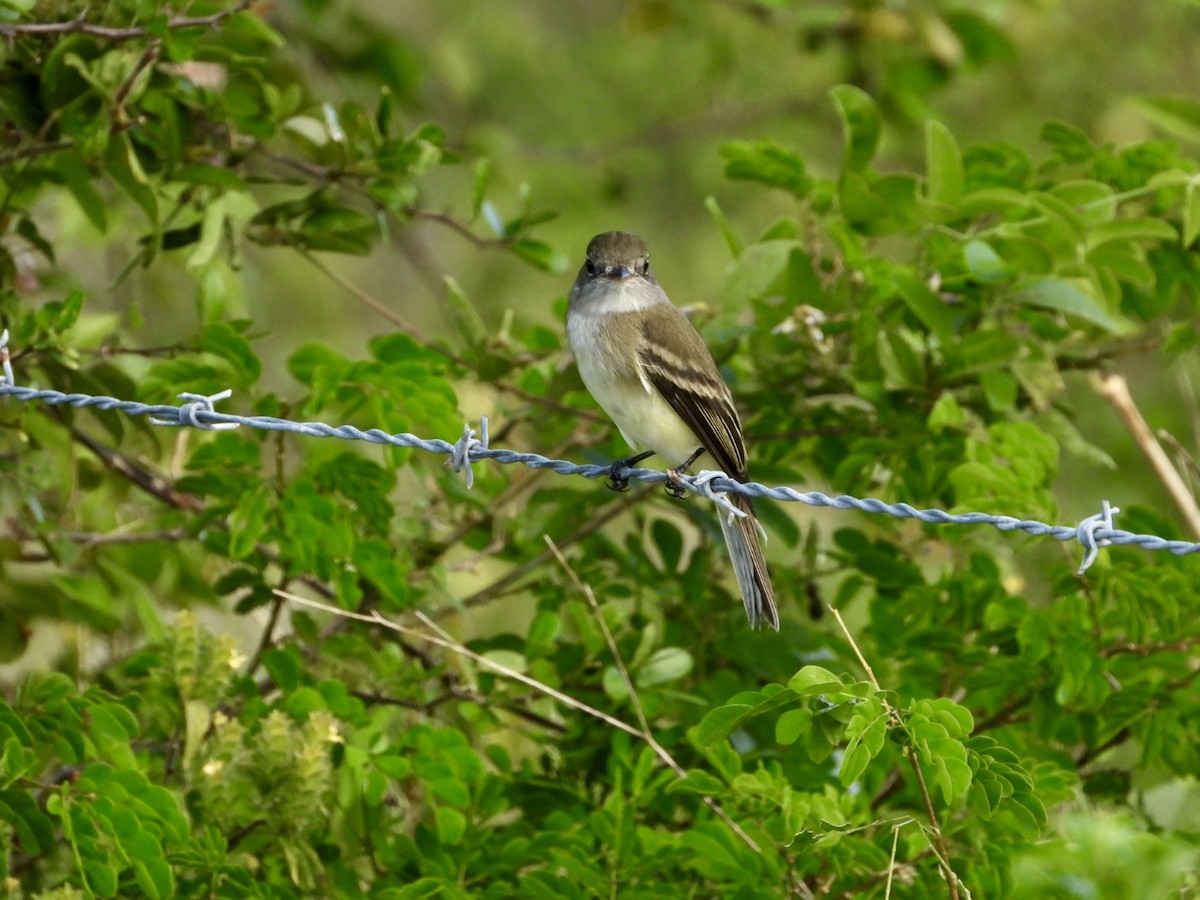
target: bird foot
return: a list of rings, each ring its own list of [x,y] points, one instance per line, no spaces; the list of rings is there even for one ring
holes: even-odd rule
[[[618,492],[625,492],[629,486],[629,479],[620,475],[621,470],[630,468],[640,463],[652,455],[652,451],[645,451],[635,456],[613,462],[609,468],[609,476],[605,483],[609,489]]]
[[[681,471],[676,469],[667,469],[666,472],[668,481],[665,486],[665,490],[668,496],[680,500],[687,499],[691,493],[679,483]]]
[[[629,488],[629,482],[628,478],[619,476],[618,472],[627,467],[626,461],[620,460],[615,462],[610,466],[609,475],[605,482],[606,487],[615,492],[626,492]]]

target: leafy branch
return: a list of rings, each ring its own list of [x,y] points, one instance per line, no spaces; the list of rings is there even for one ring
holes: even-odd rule
[[[83,34],[115,42],[161,37],[159,27],[141,26],[117,27],[96,24],[81,16],[74,19],[58,22],[0,23],[0,34],[12,38],[35,36]],[[219,25],[227,19],[250,8],[257,0],[239,0],[232,7],[202,16],[192,16],[176,15],[166,19],[162,27],[169,31],[198,28],[211,29]]]

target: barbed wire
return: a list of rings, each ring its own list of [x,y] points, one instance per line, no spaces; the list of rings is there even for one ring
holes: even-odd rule
[[[1032,536],[1046,536],[1062,541],[1077,540],[1086,552],[1077,573],[1081,574],[1092,565],[1100,549],[1110,545],[1137,546],[1149,551],[1164,550],[1179,556],[1200,552],[1200,544],[1114,529],[1112,517],[1121,511],[1104,500],[1101,512],[1086,518],[1076,526],[1054,525],[1039,521],[977,512],[952,513],[939,509],[919,509],[905,503],[888,503],[878,499],[828,495],[815,491],[802,492],[786,486],[772,487],[755,482],[738,482],[722,472],[702,471],[694,475],[668,473],[662,470],[575,463],[534,453],[488,447],[488,418],[482,417],[479,435],[467,424],[458,440],[425,439],[410,433],[391,433],[378,429],[361,430],[350,425],[334,426],[321,422],[300,422],[269,416],[243,416],[217,412],[214,403],[229,398],[231,390],[208,396],[182,392],[180,405],[155,405],[109,397],[16,386],[10,362],[6,331],[0,334],[0,366],[5,374],[0,382],[0,394],[18,401],[115,411],[131,416],[147,416],[153,424],[170,427],[189,427],[205,430],[224,430],[242,427],[410,448],[450,457],[446,464],[457,472],[464,472],[468,489],[474,485],[473,463],[489,460],[507,465],[514,464],[592,479],[607,476],[650,484],[665,483],[712,500],[730,515],[746,515],[727,500],[727,493],[801,503],[812,506],[914,519],[929,524],[990,525],[1004,532],[1022,531]]]

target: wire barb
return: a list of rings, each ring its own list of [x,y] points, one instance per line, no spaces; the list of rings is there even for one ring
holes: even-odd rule
[[[488,430],[488,419],[485,414],[480,420],[480,438],[476,439],[475,432],[468,423],[464,423],[462,434],[453,446],[450,459],[444,464],[457,473],[465,470],[466,485],[469,490],[473,488],[474,482],[474,476],[472,468],[472,454],[478,450],[487,450],[489,437]]]
[[[728,492],[715,490],[712,486],[712,482],[718,479],[728,479],[727,474],[721,471],[707,470],[702,470],[689,481],[680,478],[677,482],[680,486],[707,497],[724,510],[728,515],[728,520],[731,524],[735,518],[748,517],[749,513],[734,506],[728,498]]]
[[[191,427],[203,430],[231,430],[240,427],[238,422],[212,421],[206,416],[206,420],[200,420],[200,414],[216,414],[214,402],[227,399],[233,394],[230,388],[209,396],[185,392],[177,395],[184,403],[177,408],[176,418],[153,416],[148,417],[151,424],[168,427]]]
[[[1076,529],[1079,542],[1085,547],[1085,555],[1076,573],[1079,577],[1091,566],[1097,557],[1100,548],[1110,546],[1112,542],[1106,538],[1097,539],[1096,531],[1113,532],[1113,517],[1120,512],[1120,508],[1112,508],[1108,500],[1102,500],[1102,512],[1085,518]]]

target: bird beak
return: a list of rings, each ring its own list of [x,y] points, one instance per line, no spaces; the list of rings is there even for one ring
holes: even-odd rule
[[[632,276],[634,273],[630,270],[622,266],[617,266],[606,269],[605,275],[611,278],[623,280]]]

